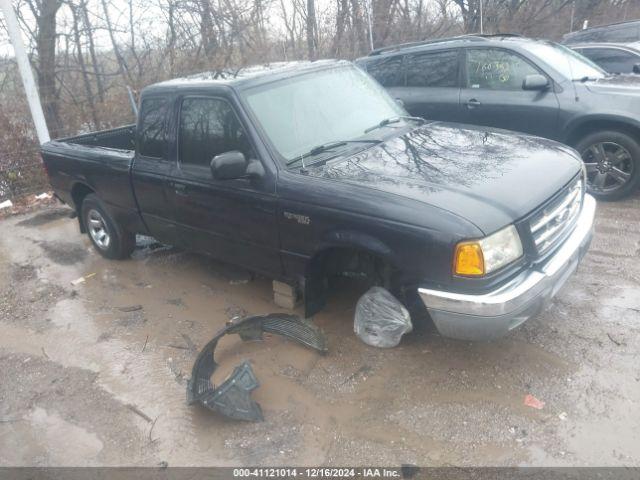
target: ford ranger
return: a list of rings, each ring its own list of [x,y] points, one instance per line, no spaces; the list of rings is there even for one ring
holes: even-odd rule
[[[99,253],[112,260],[128,257],[135,247],[135,234],[151,235],[162,242],[209,255],[297,286],[303,295],[307,317],[322,309],[327,296],[327,279],[339,274],[357,275],[384,286],[403,299],[419,299],[443,336],[476,340],[500,337],[540,311],[574,271],[590,244],[596,201],[585,192],[585,169],[577,152],[554,141],[482,127],[427,121],[411,116],[370,76],[347,61],[320,61],[249,68],[234,73],[216,72],[155,84],[142,90],[137,125],[53,141],[42,145],[42,155],[56,196],[77,210],[81,232],[86,232]]]

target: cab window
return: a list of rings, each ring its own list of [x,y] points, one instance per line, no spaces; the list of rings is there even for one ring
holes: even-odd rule
[[[223,153],[236,150],[242,152],[247,159],[255,157],[246,133],[233,108],[226,100],[215,98],[193,97],[187,97],[182,102],[180,113],[179,134],[178,142],[180,162],[185,165],[201,166],[208,168],[212,159],[216,156]]]
[[[165,122],[170,101],[165,97],[154,97],[143,100],[141,107],[140,123],[138,141],[138,151],[140,155],[148,157],[161,158],[165,156],[166,147]]]

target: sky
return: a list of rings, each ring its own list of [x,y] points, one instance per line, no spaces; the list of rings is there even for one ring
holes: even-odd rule
[[[134,15],[136,22],[141,24],[141,29],[151,35],[164,35],[165,29],[158,26],[159,22],[162,26],[165,22],[165,13],[161,7],[162,0],[138,0],[134,8]],[[126,0],[111,0],[110,5],[110,19],[115,25],[128,23],[128,4]],[[0,12],[0,57],[13,57],[13,50],[4,27],[4,15]],[[271,14],[267,18],[271,31],[279,31],[284,33],[284,23],[280,16],[280,1],[273,2]],[[89,0],[90,21],[95,26],[104,25],[101,4],[96,0]],[[57,19],[59,31],[64,31],[70,28],[71,22],[71,15],[67,6],[63,5],[58,13]],[[110,49],[111,45],[107,31],[103,29],[97,29],[94,35],[97,48]],[[34,22],[29,8],[19,0],[13,0],[14,8],[20,9],[20,13],[31,26]],[[323,13],[330,9],[333,4],[332,0],[316,0],[317,17],[321,17]],[[284,0],[285,8],[293,4],[293,0]],[[115,35],[120,37],[127,36],[126,32],[122,31]],[[27,43],[29,38],[23,33],[23,40]],[[144,3],[144,8],[139,4]],[[29,45],[26,50],[30,50]]]
[[[164,16],[158,1],[146,2],[144,10],[138,6],[133,10],[136,21],[141,22],[145,31],[153,32],[158,31],[157,24],[159,19],[164,23]],[[111,1],[110,18],[113,24],[118,25],[128,20],[127,2],[123,0]],[[13,50],[4,27],[4,14],[3,11],[0,15],[0,56],[13,56]],[[57,14],[58,32],[69,31],[71,24],[71,14],[67,6],[63,5]],[[104,24],[101,6],[96,0],[89,0],[89,8],[90,20],[94,26],[100,26]],[[94,33],[94,39],[98,48],[109,49],[111,45],[107,30],[98,28]],[[14,7],[31,27],[35,22],[30,10],[23,2],[13,0]],[[23,40],[27,45],[29,38],[23,32]],[[116,36],[123,36],[127,33],[123,31],[116,34]],[[29,45],[26,50],[30,50]]]

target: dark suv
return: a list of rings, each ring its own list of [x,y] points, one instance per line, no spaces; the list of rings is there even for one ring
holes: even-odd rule
[[[613,200],[629,195],[640,183],[640,77],[610,75],[587,59],[568,48],[550,41],[530,39],[511,35],[489,36],[472,35],[396,46],[377,50],[356,62],[383,85],[411,114],[429,119],[466,123],[518,131],[561,141],[579,151],[586,165],[590,191],[599,198]]]
[[[623,22],[584,29],[566,34],[563,38],[563,43],[567,45],[581,43],[605,42],[610,43],[625,43],[640,42],[640,20]]]

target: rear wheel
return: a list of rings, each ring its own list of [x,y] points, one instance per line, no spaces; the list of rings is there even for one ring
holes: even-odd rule
[[[598,198],[604,200],[618,200],[631,194],[640,185],[640,145],[637,140],[625,133],[613,131],[592,132],[577,143],[576,148],[581,154],[587,170],[587,180],[589,192]]]
[[[125,230],[113,220],[104,207],[102,203],[96,195],[92,194],[86,196],[82,204],[82,220],[91,241],[98,252],[106,258],[113,259],[123,259],[129,257],[135,247],[135,234]]]

